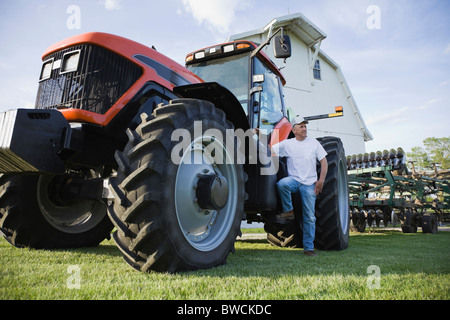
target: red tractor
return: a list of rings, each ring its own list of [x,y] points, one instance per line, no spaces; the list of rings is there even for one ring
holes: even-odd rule
[[[126,260],[133,268],[143,271],[172,272],[214,267],[225,263],[228,254],[233,251],[242,220],[264,222],[270,243],[281,246],[301,246],[301,208],[296,208],[296,222],[280,223],[274,217],[280,207],[276,189],[276,181],[286,175],[285,160],[270,156],[270,144],[288,138],[291,129],[283,99],[282,88],[286,81],[277,67],[261,49],[271,39],[259,46],[249,41],[237,41],[209,47],[189,54],[186,59],[187,69],[154,50],[135,42],[106,33],[88,33],[69,38],[52,46],[44,53],[35,108],[11,110],[0,114],[0,193],[0,229],[6,240],[16,247],[48,248],[96,246],[111,234]],[[325,137],[319,139],[328,153],[329,171],[323,191],[317,202],[317,222],[316,247],[325,250],[342,250],[348,246],[349,230],[349,216],[346,161],[342,144],[338,138]],[[276,57],[290,57],[290,42],[287,36],[281,35],[273,38]],[[267,136],[253,134],[255,127],[266,132]]]

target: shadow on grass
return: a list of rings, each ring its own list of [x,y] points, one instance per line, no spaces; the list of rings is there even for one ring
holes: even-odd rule
[[[236,242],[236,251],[234,255],[230,255],[226,265],[216,268],[199,272],[211,275],[244,277],[253,275],[272,277],[280,276],[335,275],[362,275],[367,276],[367,267],[374,265],[379,266],[384,274],[419,273],[431,274],[450,273],[450,252],[447,248],[450,243],[450,233],[430,234],[417,233],[411,234],[404,234],[400,231],[394,230],[372,230],[371,232],[351,234],[349,246],[346,250],[338,251],[329,251],[317,250],[317,256],[313,257],[304,256],[302,249],[276,247],[270,244],[264,239],[240,240]]]
[[[358,274],[367,275],[367,268],[372,265],[380,266],[384,273],[405,273],[409,272],[424,273],[450,273],[450,252],[447,248],[450,244],[450,233],[446,232],[435,234],[424,234],[420,232],[413,234],[404,234],[400,231],[379,229],[363,233],[351,233],[349,246],[346,250],[338,251],[329,251],[317,250],[317,257],[304,256],[302,248],[282,248],[271,245],[265,238],[251,239],[238,239],[235,244],[236,249],[234,254],[230,254],[225,265],[214,268],[180,274],[234,277],[261,276],[265,277],[323,275],[353,275]],[[104,255],[113,258],[122,258],[122,254],[112,240],[106,240],[98,246],[74,249],[61,249],[56,251],[78,254]]]

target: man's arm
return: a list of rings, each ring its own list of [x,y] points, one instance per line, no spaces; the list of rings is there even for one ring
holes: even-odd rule
[[[328,170],[328,163],[326,157],[324,157],[321,161],[320,159],[321,168],[319,180],[315,183],[315,189],[314,191],[316,195],[317,195],[322,192],[323,187]]]

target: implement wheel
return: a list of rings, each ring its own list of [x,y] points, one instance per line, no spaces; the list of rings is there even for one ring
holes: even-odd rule
[[[416,233],[417,231],[417,223],[416,218],[414,212],[408,210],[408,211],[405,212],[402,217],[401,224],[402,232],[405,233]]]
[[[438,231],[438,221],[437,216],[433,213],[426,213],[428,214],[423,214],[421,218],[422,225],[422,229],[423,233],[431,233],[436,234]]]

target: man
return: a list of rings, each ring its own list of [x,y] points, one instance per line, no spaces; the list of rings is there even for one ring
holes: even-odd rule
[[[282,204],[282,213],[276,216],[278,219],[289,220],[293,220],[294,217],[291,194],[298,191],[300,192],[303,212],[303,238],[304,254],[310,256],[315,256],[314,248],[315,228],[315,205],[316,197],[322,190],[328,170],[328,164],[326,158],[327,153],[317,140],[307,136],[307,126],[308,122],[303,117],[297,116],[292,123],[292,128],[295,138],[285,140],[273,146],[273,151],[280,157],[287,157],[287,166],[288,176],[280,180],[277,184],[278,191]],[[316,160],[320,160],[321,166],[320,176],[317,180],[316,164]]]

